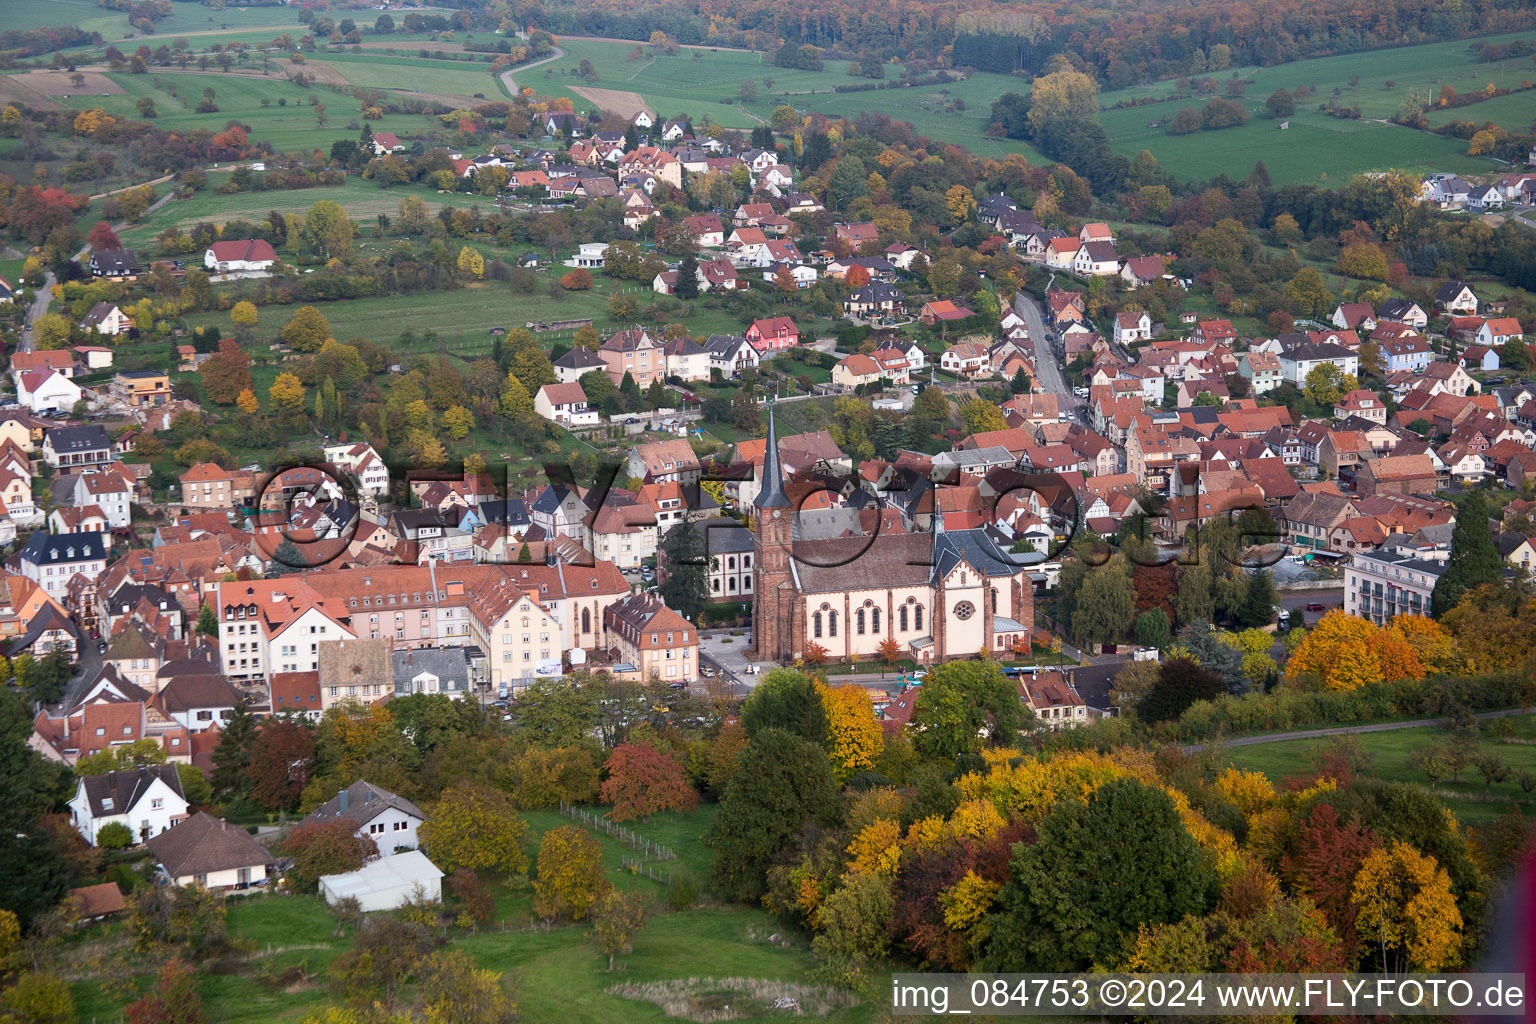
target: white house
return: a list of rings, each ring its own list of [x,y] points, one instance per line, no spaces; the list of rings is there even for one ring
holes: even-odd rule
[[[1358,355],[1341,346],[1329,343],[1312,344],[1308,343],[1280,353],[1279,358],[1284,379],[1298,387],[1304,384],[1307,376],[1314,368],[1324,363],[1332,363],[1345,373],[1358,376]]]
[[[352,872],[320,876],[319,890],[329,905],[347,898],[355,899],[363,913],[398,909],[419,894],[431,900],[440,899],[443,873],[421,851],[413,850],[401,854],[379,858]]]
[[[568,428],[598,425],[600,418],[599,411],[588,404],[586,395],[579,382],[548,384],[540,388],[535,398],[535,412],[541,417]]]
[[[710,372],[718,370],[722,378],[731,379],[747,369],[757,369],[762,355],[743,336],[714,334],[707,337],[703,347],[708,356]]]
[[[80,325],[103,335],[116,336],[126,333],[135,326],[135,321],[114,304],[106,301],[96,302]]]
[[[1116,344],[1124,345],[1139,340],[1145,340],[1151,338],[1151,320],[1149,314],[1143,311],[1117,313],[1114,334],[1114,340]]]
[[[1072,266],[1073,271],[1083,276],[1114,276],[1120,273],[1120,261],[1113,245],[1106,241],[1090,241],[1081,244],[1074,255]]]
[[[648,129],[654,126],[655,121],[651,113],[642,109],[633,116],[632,123],[639,129]]]
[[[94,578],[104,571],[110,548],[110,534],[99,532],[84,532],[54,536],[38,530],[30,536],[27,543],[15,556],[22,574],[40,585],[50,597],[61,600],[67,592],[71,579],[78,575]]]
[[[175,765],[161,764],[83,777],[78,781],[75,795],[69,802],[71,823],[90,845],[95,846],[101,827],[113,822],[121,823],[132,831],[135,844],[167,830],[187,816],[188,806]]]
[[[347,443],[327,446],[324,450],[325,459],[356,479],[358,490],[363,494],[378,497],[389,493],[389,469],[369,443]]]
[[[44,368],[15,373],[18,402],[37,414],[60,412],[68,413],[83,396],[82,389],[68,377],[55,370]]]
[[[1474,186],[1468,195],[1466,203],[1468,209],[1481,211],[1500,209],[1504,206],[1504,195],[1497,185]]]
[[[363,780],[358,780],[322,805],[304,819],[304,824],[325,824],[337,821],[345,821],[353,826],[356,835],[372,839],[376,844],[381,855],[387,857],[402,849],[416,850],[419,846],[417,830],[425,820],[425,813],[412,802]]]
[[[205,252],[205,267],[214,273],[267,272],[276,262],[276,254],[271,244],[264,240],[222,241],[213,243]]]
[[[608,243],[604,242],[580,243],[576,253],[570,258],[564,261],[566,266],[584,269],[599,269],[605,267],[605,260]]]
[[[124,529],[130,525],[132,506],[132,489],[126,478],[115,471],[88,470],[76,475],[72,498],[77,508],[95,504],[104,515],[110,529]]]
[[[1476,342],[1481,345],[1493,347],[1501,346],[1512,340],[1523,339],[1523,330],[1518,320],[1512,317],[1487,319],[1477,331]]]

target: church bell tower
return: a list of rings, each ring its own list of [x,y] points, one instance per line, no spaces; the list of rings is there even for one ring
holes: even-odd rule
[[[754,560],[753,646],[757,657],[763,660],[785,661],[793,658],[793,624],[797,599],[791,570],[793,506],[785,491],[772,406],[770,404],[768,429],[760,490],[754,502],[755,533]]]

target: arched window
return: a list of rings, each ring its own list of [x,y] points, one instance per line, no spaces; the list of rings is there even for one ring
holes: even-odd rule
[[[590,609],[583,608],[581,618],[581,626],[582,632],[591,632],[591,616]]]
[[[829,629],[828,627],[828,635],[835,638],[838,634],[838,618],[836,610],[828,612]]]
[[[909,622],[908,609],[906,605],[901,605],[898,611],[898,620],[899,630],[903,632],[908,631],[909,627]]]
[[[880,609],[877,607],[871,609],[871,632],[877,634],[881,632]]]
[[[865,609],[861,608],[855,612],[855,627],[857,635],[864,635],[866,631]]]
[[[990,592],[991,604],[991,612],[996,615],[997,612],[998,596],[998,591],[996,587],[992,587]]]
[[[924,629],[924,615],[923,606],[919,605],[914,605],[915,623],[915,628],[918,632]]]
[[[822,613],[818,611],[813,614],[812,618],[813,638],[821,638],[823,635],[823,626]]]

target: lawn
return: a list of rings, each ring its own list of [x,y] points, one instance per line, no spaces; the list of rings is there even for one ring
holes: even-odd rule
[[[1484,825],[1506,811],[1513,801],[1526,799],[1516,780],[1522,770],[1536,772],[1536,716],[1523,716],[1511,719],[1514,729],[1512,741],[1499,744],[1487,738],[1487,722],[1482,723],[1483,731],[1474,754],[1494,754],[1509,770],[1509,779],[1492,787],[1490,800],[1483,797],[1484,779],[1470,763],[1461,771],[1459,781],[1444,779],[1434,785],[1434,791],[1463,823]],[[1449,734],[1434,726],[1381,732],[1356,734],[1352,737],[1372,758],[1369,776],[1428,787],[1427,777],[1410,763],[1415,749],[1448,742]],[[1223,761],[1244,769],[1261,771],[1274,782],[1306,772],[1312,752],[1328,742],[1309,738],[1228,748],[1222,752]]]

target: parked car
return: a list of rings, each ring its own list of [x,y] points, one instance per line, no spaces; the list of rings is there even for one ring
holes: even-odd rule
[[[1323,611],[1325,610],[1330,606],[1322,602],[1310,602],[1305,605],[1307,611]]]

